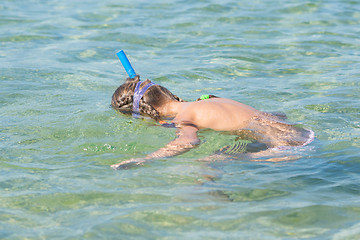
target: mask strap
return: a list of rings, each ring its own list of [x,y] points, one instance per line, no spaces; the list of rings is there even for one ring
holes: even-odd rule
[[[139,81],[136,86],[134,91],[133,102],[133,115],[134,117],[139,116],[139,104],[141,99],[148,88],[157,84],[155,84],[151,82],[149,83],[140,90],[140,86],[142,82],[143,81]]]

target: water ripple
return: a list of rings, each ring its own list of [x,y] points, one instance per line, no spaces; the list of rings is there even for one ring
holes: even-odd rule
[[[0,238],[9,239],[39,238],[50,239],[56,238],[93,239],[105,238],[194,239],[212,238],[217,239],[358,239],[360,216],[359,190],[360,170],[359,152],[360,142],[359,105],[360,49],[359,38],[360,4],[356,1],[293,1],[276,4],[271,0],[248,1],[225,0],[221,1],[121,1],[22,1],[14,0],[0,2],[0,153]],[[281,111],[287,113],[289,120],[315,130],[316,139],[309,147],[283,153],[297,156],[298,160],[274,163],[236,159],[206,164],[196,161],[235,141],[233,136],[205,130],[199,134],[203,144],[192,151],[172,159],[162,159],[128,171],[113,171],[109,165],[122,160],[142,156],[174,139],[175,129],[162,129],[149,119],[135,119],[117,113],[109,108],[111,94],[127,76],[114,53],[124,48],[138,74],[163,85],[184,99],[193,100],[204,94],[213,94],[238,100],[264,111]]]

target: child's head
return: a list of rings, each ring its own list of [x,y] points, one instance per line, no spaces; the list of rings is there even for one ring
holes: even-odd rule
[[[139,113],[147,115],[156,120],[160,120],[160,115],[156,108],[160,107],[170,101],[184,101],[178,97],[174,95],[167,89],[159,85],[154,85],[148,88],[142,97],[139,102]],[[112,97],[112,105],[114,108],[124,112],[131,112],[133,108],[134,93],[136,85],[140,80],[139,76],[132,79],[128,78],[125,83],[120,86],[114,93]],[[146,80],[140,84],[140,89],[141,89],[152,81]]]

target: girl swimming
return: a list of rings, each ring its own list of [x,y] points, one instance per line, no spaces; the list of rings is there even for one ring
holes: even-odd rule
[[[230,99],[222,98],[211,95],[203,96],[195,102],[187,102],[172,94],[169,90],[162,86],[153,83],[149,80],[141,82],[138,74],[136,77],[127,79],[114,93],[112,97],[112,106],[116,109],[123,112],[133,112],[133,114],[141,114],[149,116],[161,124],[168,125],[162,119],[172,119],[171,124],[177,128],[177,138],[169,143],[164,147],[150,154],[143,158],[127,160],[111,166],[115,169],[127,168],[134,165],[141,165],[147,160],[174,156],[183,153],[196,146],[201,143],[196,133],[201,129],[212,129],[216,131],[227,131],[251,142],[245,146],[230,148],[226,147],[221,150],[223,152],[240,150],[249,152],[291,146],[303,146],[308,144],[313,140],[314,134],[311,130],[304,129],[285,122],[286,115],[278,115],[262,112],[244,104]]]

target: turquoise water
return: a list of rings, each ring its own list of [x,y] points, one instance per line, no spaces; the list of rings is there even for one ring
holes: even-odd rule
[[[242,1],[229,0],[180,1],[92,1],[77,1],[3,0],[0,4],[0,127],[0,239],[360,239],[360,83],[360,5],[359,1],[341,0],[274,1],[268,0]],[[108,166],[130,158],[142,156],[161,147],[174,138],[175,130],[162,128],[147,120],[135,119],[117,113],[109,107],[112,93],[127,76],[115,55],[119,49],[124,49],[137,72],[144,78],[150,78],[185,99],[190,100],[209,93],[238,100],[261,110],[285,112],[291,121],[315,130],[316,139],[310,146],[285,153],[299,156],[298,160],[277,163],[236,159],[206,164],[196,161],[235,141],[232,135],[205,130],[198,133],[203,143],[199,148],[177,157],[155,161],[144,166],[123,171],[115,171]]]

